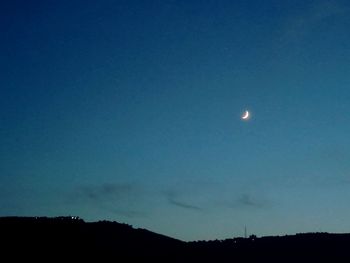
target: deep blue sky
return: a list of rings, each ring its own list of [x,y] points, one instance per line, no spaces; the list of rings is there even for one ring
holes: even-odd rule
[[[0,216],[15,215],[77,215],[87,220],[109,219],[127,223],[185,240],[224,238],[243,235],[245,225],[249,234],[271,235],[313,231],[350,232],[350,108],[350,3],[346,1],[279,1],[169,1],[9,1],[0,2]],[[247,108],[253,117],[246,123],[239,118]]]

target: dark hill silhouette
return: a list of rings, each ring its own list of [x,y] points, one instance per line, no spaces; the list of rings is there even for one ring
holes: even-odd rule
[[[57,217],[53,218],[41,217],[4,217],[0,219],[0,238],[2,251],[14,250],[22,254],[24,253],[35,258],[41,255],[43,251],[47,252],[52,255],[65,256],[79,258],[100,257],[107,258],[111,256],[114,259],[139,259],[152,258],[167,261],[171,259],[175,259],[179,255],[178,251],[183,251],[185,243],[181,241],[143,229],[134,229],[132,226],[115,222],[103,221],[88,223],[77,217]]]
[[[101,261],[130,262],[244,262],[315,262],[331,258],[332,262],[338,261],[349,262],[350,256],[350,234],[311,233],[282,236],[238,238],[210,241],[185,242],[162,235],[143,229],[135,229],[129,225],[115,222],[103,221],[88,223],[77,217],[57,217],[53,218],[39,217],[2,217],[0,223],[1,257],[11,256],[12,262],[17,258],[33,259],[50,261],[59,259],[71,261],[72,259],[85,260],[97,259]]]

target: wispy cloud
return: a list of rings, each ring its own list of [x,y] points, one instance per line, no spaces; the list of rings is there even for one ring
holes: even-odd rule
[[[179,193],[172,191],[171,191],[164,192],[165,195],[169,204],[182,208],[191,210],[200,211],[202,210],[202,208],[187,201],[183,201],[184,197],[180,198],[179,195]]]
[[[287,22],[286,23],[284,32],[285,32],[287,38],[296,40],[297,39],[304,36],[312,30],[316,26],[323,21],[328,18],[346,13],[348,10],[337,1],[330,1],[324,0],[322,1],[317,1],[312,5],[305,9],[287,18]]]
[[[260,208],[264,207],[265,203],[264,201],[255,199],[255,198],[248,194],[242,194],[242,195],[238,197],[236,201],[236,205],[245,207]]]
[[[183,208],[187,209],[196,210],[198,211],[203,210],[199,207],[194,205],[189,204],[179,201],[169,198],[168,200],[170,204]]]
[[[268,201],[264,196],[253,195],[248,193],[241,193],[243,194],[238,194],[232,197],[231,200],[226,200],[220,204],[228,208],[236,210],[243,210],[247,209],[251,210],[264,209],[269,207],[270,203],[269,199]]]
[[[114,200],[118,199],[122,199],[129,196],[131,194],[136,191],[136,187],[134,184],[128,183],[104,183],[106,184],[91,186],[84,186],[79,189],[80,193],[80,194],[89,199],[96,200],[102,200],[108,198],[113,198]]]
[[[141,197],[143,192],[143,188],[138,185],[131,183],[105,183],[100,185],[80,186],[74,194],[78,203],[83,203],[86,205],[107,211],[107,212],[126,217],[137,217],[145,215],[145,213],[137,208]]]

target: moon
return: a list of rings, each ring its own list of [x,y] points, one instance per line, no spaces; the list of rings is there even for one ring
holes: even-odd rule
[[[247,109],[242,116],[241,118],[244,120],[245,120],[249,119],[250,115],[249,111]]]

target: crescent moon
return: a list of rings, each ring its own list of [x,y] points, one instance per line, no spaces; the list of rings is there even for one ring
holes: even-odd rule
[[[243,121],[244,120],[248,119],[250,115],[249,111],[246,110],[242,117]]]

